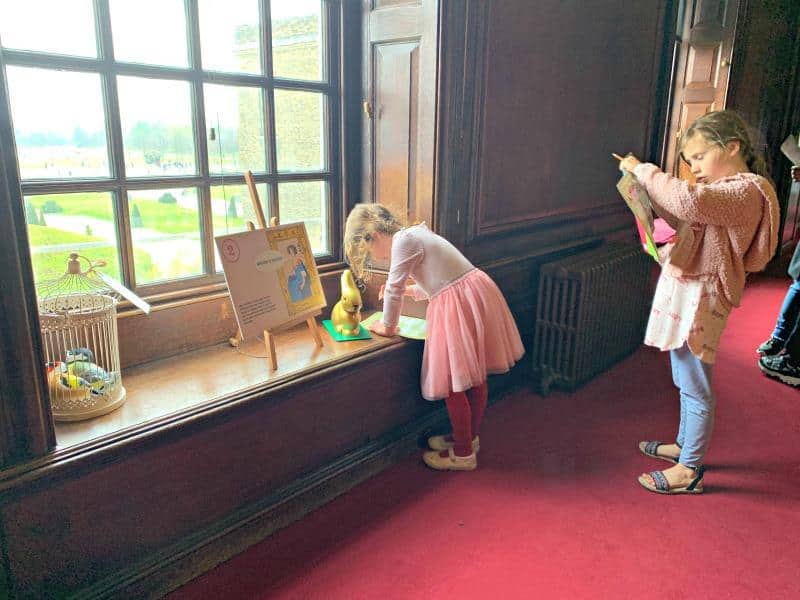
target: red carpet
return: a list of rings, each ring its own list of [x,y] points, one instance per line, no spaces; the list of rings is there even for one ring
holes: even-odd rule
[[[754,349],[770,332],[789,280],[754,280],[724,335],[714,377],[718,403],[716,429],[707,460],[706,493],[699,496],[660,496],[644,491],[635,481],[640,472],[669,466],[640,454],[636,446],[640,439],[674,440],[679,405],[665,354],[645,348],[574,394],[554,393],[544,398],[522,389],[487,410],[478,470],[472,473],[436,473],[425,468],[416,456],[394,467],[170,595],[173,600],[208,598],[398,599],[549,598],[800,598],[800,466],[800,392],[763,376],[757,368]]]

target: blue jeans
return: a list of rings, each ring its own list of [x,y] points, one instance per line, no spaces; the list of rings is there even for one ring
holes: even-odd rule
[[[787,291],[782,305],[772,337],[777,339],[783,342],[788,352],[793,356],[800,358],[800,335],[797,331],[797,327],[800,315],[800,281],[794,280]]]
[[[701,466],[709,444],[714,425],[715,409],[715,400],[711,388],[712,365],[703,362],[691,353],[688,347],[686,343],[679,349],[670,351],[673,381],[680,391],[680,420],[676,443],[681,449],[679,460],[680,464],[693,468]]]

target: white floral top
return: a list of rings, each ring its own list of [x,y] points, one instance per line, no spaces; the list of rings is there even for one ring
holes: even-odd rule
[[[686,341],[691,352],[705,363],[714,364],[721,335],[727,323],[731,307],[719,290],[716,276],[693,278],[674,277],[665,268],[659,278],[647,327],[644,344],[664,350],[679,349]]]

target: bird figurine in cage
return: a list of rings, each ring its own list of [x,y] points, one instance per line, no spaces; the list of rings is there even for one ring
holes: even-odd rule
[[[125,298],[148,314],[150,308],[148,304],[118,282],[100,271],[105,261],[92,261],[73,252],[69,256],[66,273],[57,279],[40,283],[37,287],[39,310],[48,386],[53,414],[56,421],[73,421],[86,419],[105,414],[121,406],[127,396],[121,378],[116,317],[116,306],[121,298]]]

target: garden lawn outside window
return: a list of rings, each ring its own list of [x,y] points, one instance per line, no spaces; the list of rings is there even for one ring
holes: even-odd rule
[[[324,0],[140,0],[84,0],[68,3],[21,0],[0,5],[0,62],[5,71],[35,282],[56,278],[63,273],[69,252],[75,250],[93,260],[106,260],[105,271],[142,295],[152,297],[184,291],[187,296],[224,281],[213,240],[214,236],[245,230],[254,213],[244,180],[245,170],[253,173],[265,214],[285,223],[305,220],[317,262],[323,264],[340,260],[341,155],[339,2]]]
[[[7,255],[9,281],[20,297],[8,297],[5,309],[13,335],[7,339],[21,356],[42,356],[35,324],[35,285],[63,275],[70,251],[107,263],[103,271],[146,298],[155,307],[149,318],[124,303],[119,318],[122,369],[218,343],[236,333],[214,237],[243,230],[256,219],[243,173],[251,171],[265,215],[285,223],[305,221],[317,265],[333,275],[342,265],[341,236],[345,163],[343,148],[343,12],[352,11],[339,0],[187,0],[78,0],[68,3],[16,0],[0,4],[0,156],[9,193],[2,201],[14,252]],[[17,368],[20,380],[10,377],[0,389],[7,414],[0,449],[0,464],[10,464],[55,447],[46,390],[37,377]],[[13,408],[11,399],[25,397],[25,409]]]

